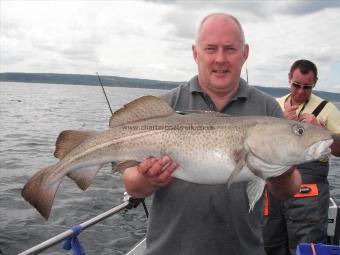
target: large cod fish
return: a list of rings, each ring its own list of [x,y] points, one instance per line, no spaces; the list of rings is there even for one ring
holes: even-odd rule
[[[22,191],[22,196],[42,214],[48,220],[56,192],[65,175],[74,180],[81,189],[86,190],[90,185],[92,180],[103,165],[110,162],[116,162],[118,171],[134,165],[151,156],[158,158],[164,155],[170,156],[179,166],[172,176],[191,182],[201,184],[218,184],[248,181],[247,188],[250,210],[263,193],[265,179],[281,175],[294,165],[315,160],[330,153],[329,147],[333,141],[331,132],[311,125],[277,118],[260,116],[248,117],[233,117],[218,113],[193,112],[186,114],[178,114],[165,102],[159,98],[151,96],[145,96],[129,103],[112,115],[110,122],[110,129],[100,132],[70,131],[63,131],[57,138],[55,156],[61,160],[55,164],[47,167],[39,171],[27,182]]]

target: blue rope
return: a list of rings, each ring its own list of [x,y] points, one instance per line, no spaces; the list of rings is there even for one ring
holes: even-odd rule
[[[74,255],[85,255],[85,254],[84,250],[79,241],[77,237],[81,232],[82,231],[82,227],[79,225],[75,225],[72,227],[73,235],[69,238],[65,239],[64,246],[63,244],[63,249],[67,250],[71,250],[72,248],[73,254]]]

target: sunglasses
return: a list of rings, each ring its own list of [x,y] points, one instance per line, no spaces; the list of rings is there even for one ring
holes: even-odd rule
[[[314,86],[315,85],[307,84],[302,84],[298,82],[291,81],[291,85],[296,89],[300,89],[302,88],[304,90],[311,90]]]

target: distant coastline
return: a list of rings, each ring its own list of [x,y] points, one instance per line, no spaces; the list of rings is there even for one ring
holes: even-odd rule
[[[86,85],[95,86],[100,85],[97,75],[68,74],[48,73],[27,73],[9,72],[7,73],[0,73],[0,81],[9,82],[41,83],[52,84]],[[137,88],[156,89],[161,89],[168,90],[177,87],[181,82],[164,81],[123,77],[115,76],[100,76],[101,81],[104,86]],[[277,97],[282,96],[288,93],[288,88],[269,87],[265,87],[254,85],[258,89],[272,96]],[[314,93],[319,96],[329,101],[338,102],[340,97],[340,93],[335,93],[315,90]]]

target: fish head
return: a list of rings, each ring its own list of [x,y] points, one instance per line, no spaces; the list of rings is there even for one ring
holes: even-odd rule
[[[332,133],[326,129],[311,124],[294,121],[275,118],[272,118],[267,121],[260,122],[249,128],[245,142],[245,146],[248,152],[247,158],[250,169],[254,169],[256,175],[265,178],[277,176],[282,174],[292,166],[319,159],[329,155],[331,151],[329,147],[333,142]]]

